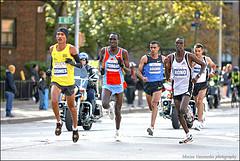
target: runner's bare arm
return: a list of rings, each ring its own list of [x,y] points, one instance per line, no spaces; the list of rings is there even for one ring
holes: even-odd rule
[[[82,67],[79,56],[78,55],[76,47],[75,47],[72,45],[71,44],[69,51],[70,49],[70,53],[71,55],[74,59],[76,63],[74,63],[71,59],[67,59],[66,62],[67,63],[75,66],[81,68]]]
[[[128,51],[124,49],[122,53],[123,55],[122,54],[123,58],[124,64],[123,68],[126,73],[130,72],[129,64],[129,60]]]
[[[104,72],[104,67],[102,67],[102,63],[104,58],[105,48],[102,48],[99,53],[98,56],[99,54],[99,73],[100,71],[101,75],[104,75],[105,71]]]
[[[50,45],[49,52],[51,56],[53,49],[54,45],[52,45],[51,47]]]
[[[164,62],[165,70],[165,74],[166,80],[169,80],[170,79],[171,67],[171,55],[169,55],[165,58]]]
[[[50,58],[50,63],[48,68],[46,72],[46,74],[49,78],[50,77],[52,73],[51,72],[53,66],[52,63],[52,55],[53,47],[55,46],[51,45],[53,46],[50,46],[49,50]]]
[[[138,77],[144,81],[145,83],[147,80],[147,78],[142,75],[143,69],[144,64],[147,63],[147,56],[145,55],[141,57],[143,58],[140,59],[138,70],[137,73]]]
[[[161,54],[162,60],[162,62],[164,62],[166,58],[166,56],[162,55]]]
[[[211,69],[211,71],[209,75],[210,78],[214,76],[215,75],[216,65],[215,64],[210,57],[206,57],[208,63]]]
[[[200,72],[197,74],[195,78],[193,78],[192,82],[195,83],[196,83],[197,80],[201,75],[204,71],[206,67],[206,64],[198,58],[194,54],[190,53],[189,55],[188,53],[189,60],[191,65],[194,61],[195,62],[201,66]]]

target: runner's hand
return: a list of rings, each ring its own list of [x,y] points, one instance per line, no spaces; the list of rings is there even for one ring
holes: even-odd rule
[[[76,64],[71,60],[73,59],[68,58],[65,60],[65,64],[66,63],[73,65]]]
[[[121,58],[116,59],[118,60],[118,63],[121,68],[125,67],[124,66],[123,61]]]
[[[104,75],[105,73],[105,69],[103,68],[102,67],[100,71],[101,75]]]
[[[146,77],[144,77],[142,78],[143,82],[147,82],[148,80],[148,78]]]

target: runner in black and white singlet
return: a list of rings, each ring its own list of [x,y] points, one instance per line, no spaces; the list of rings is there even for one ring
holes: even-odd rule
[[[190,142],[192,141],[192,136],[190,133],[185,120],[184,116],[186,112],[189,102],[192,89],[192,83],[195,83],[199,77],[200,77],[204,70],[206,66],[204,63],[193,54],[185,51],[184,48],[184,39],[182,38],[177,38],[176,41],[176,52],[169,55],[167,57],[164,62],[165,66],[165,72],[166,78],[168,81],[170,77],[170,73],[171,73],[171,77],[173,84],[173,91],[175,107],[177,108],[179,120],[186,134],[186,138],[178,142],[181,143],[179,144]],[[197,76],[193,78],[191,77],[192,69],[192,63],[195,62],[200,65],[201,65],[201,69]]]
[[[189,52],[185,51],[181,62],[179,62],[175,59],[176,57],[176,53],[173,53],[172,63],[172,67],[171,71],[172,75],[173,85],[174,92],[173,93],[175,98],[181,100],[182,95],[186,95],[190,96],[192,91],[192,84],[191,77],[192,79],[191,72],[192,70],[189,64],[188,57]]]
[[[210,75],[207,68],[206,67],[204,71],[202,74],[194,85],[193,94],[196,103],[198,118],[198,122],[197,120],[194,124],[196,130],[199,130],[204,127],[203,115],[204,107],[203,99],[205,98],[208,85],[208,81],[207,83],[209,77],[213,76],[213,74],[212,72],[215,71],[216,67],[216,66],[211,59],[212,58],[203,55],[204,50],[204,46],[202,44],[198,43],[194,45],[194,54],[208,66],[211,68],[211,72]],[[193,63],[193,77],[194,77],[200,72],[201,66],[198,64]]]

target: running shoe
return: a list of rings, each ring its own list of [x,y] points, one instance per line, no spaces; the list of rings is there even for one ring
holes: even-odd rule
[[[59,136],[61,134],[62,128],[62,124],[60,123],[56,123],[55,135]]]
[[[147,130],[148,134],[149,135],[153,136],[154,129],[151,127],[150,126]]]
[[[78,140],[79,138],[78,130],[73,130],[72,139],[75,144]]]
[[[195,125],[194,129],[200,131],[203,127],[204,129],[204,122],[197,121],[195,124]]]
[[[192,135],[191,134],[189,135],[184,139],[180,141],[179,140],[179,144],[189,143],[193,141]]]
[[[118,129],[115,134],[115,139],[116,141],[120,141],[121,139],[121,137]]]

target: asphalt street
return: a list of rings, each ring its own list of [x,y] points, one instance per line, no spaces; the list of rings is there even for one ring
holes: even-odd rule
[[[47,160],[55,159],[60,160],[87,160],[91,159],[96,160],[181,160],[229,160],[227,159],[239,160],[239,108],[231,108],[228,106],[222,106],[221,108],[210,110],[207,114],[206,127],[200,131],[190,129],[193,135],[194,141],[189,144],[181,145],[177,142],[185,136],[182,128],[176,130],[172,128],[170,120],[158,116],[155,129],[154,136],[148,136],[146,130],[150,123],[150,112],[143,112],[127,113],[122,115],[121,134],[121,142],[116,142],[114,138],[115,128],[114,121],[109,119],[106,114],[99,122],[95,123],[90,131],[85,131],[79,126],[80,139],[76,144],[71,141],[72,133],[67,131],[64,125],[62,136],[55,136],[54,132],[55,126],[55,120],[51,119],[26,123],[6,124],[1,124],[1,159],[6,160]]]

